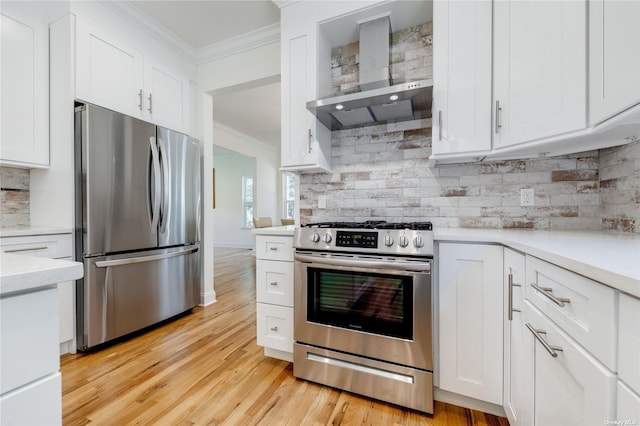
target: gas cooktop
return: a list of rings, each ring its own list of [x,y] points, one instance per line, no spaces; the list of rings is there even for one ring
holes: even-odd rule
[[[400,230],[404,229],[415,230],[432,230],[432,222],[398,222],[376,221],[363,221],[361,222],[325,222],[311,223],[301,226],[303,227],[316,228],[331,228],[354,229],[391,229]]]

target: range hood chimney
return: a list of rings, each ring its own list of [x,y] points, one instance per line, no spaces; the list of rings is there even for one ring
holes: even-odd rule
[[[321,99],[307,103],[307,109],[311,112],[330,130],[337,130],[431,117],[432,80],[426,79],[394,84],[390,76],[390,41],[391,27],[389,15],[359,22],[360,46],[359,87],[349,93],[340,93]]]

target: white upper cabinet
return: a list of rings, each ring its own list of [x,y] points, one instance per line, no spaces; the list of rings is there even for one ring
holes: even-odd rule
[[[589,8],[589,125],[595,125],[628,108],[640,103],[640,32],[637,28],[640,24],[640,1],[634,1],[590,0]]]
[[[494,63],[493,100],[494,148],[500,148],[586,128],[586,46],[586,2],[570,1],[547,2],[529,1],[495,1],[494,6]]]
[[[161,126],[188,133],[191,125],[190,120],[188,120],[190,103],[190,82],[186,77],[181,76],[160,64],[145,57],[144,66],[144,83],[145,87],[146,107],[143,112],[145,119]]]
[[[140,117],[142,112],[143,62],[142,54],[131,47],[124,44],[80,19],[76,19],[76,98],[83,100],[132,116]]]
[[[305,4],[285,7],[281,13],[281,89],[282,104],[281,121],[282,130],[281,163],[282,170],[301,171],[329,171],[331,166],[331,132],[306,109],[306,102],[318,98],[318,66],[320,57],[325,58],[324,65],[329,71],[330,48],[317,25],[310,15],[303,13]]]
[[[186,133],[190,130],[189,108],[190,102],[190,87],[189,78],[165,64],[161,64],[134,48],[80,19],[76,19],[76,98],[169,128]]]
[[[3,3],[1,16],[1,75],[0,164],[9,166],[34,167],[47,167],[49,163],[49,124],[48,37],[47,24],[28,13],[9,11]]]
[[[448,154],[466,152],[476,152],[480,154],[491,150],[491,75],[492,1],[435,1],[433,5],[434,47],[433,121],[433,152],[436,156],[443,153]]]

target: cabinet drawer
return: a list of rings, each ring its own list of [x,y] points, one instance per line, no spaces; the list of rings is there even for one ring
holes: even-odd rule
[[[526,263],[526,282],[525,291],[526,299],[542,311],[562,329],[608,367],[615,371],[616,356],[615,321],[615,291],[610,288],[589,279],[531,256],[527,256]]]
[[[289,261],[293,261],[293,238],[286,236],[264,236],[256,235],[256,254],[258,259]]]
[[[543,314],[529,303],[525,301],[524,312],[527,338],[526,345],[530,348],[533,358],[533,391],[534,411],[533,416],[536,425],[581,425],[602,424],[603,420],[615,419],[615,399],[616,375],[586,351]]]
[[[71,234],[54,234],[50,235],[25,236],[19,237],[4,237],[0,238],[0,250],[4,253],[22,254],[41,257],[54,258],[65,258],[73,256],[72,241]]]
[[[294,263],[290,262],[258,260],[256,266],[257,302],[293,307],[293,281]]]
[[[55,372],[59,369],[59,329],[58,312],[59,308],[58,289],[54,287],[42,290],[5,297],[0,299],[0,390],[1,394]]]
[[[618,316],[619,314],[618,367],[619,378],[637,393],[640,394],[640,299],[635,298],[625,294],[620,294]]]
[[[14,391],[0,397],[0,424],[5,425],[60,425],[62,417],[62,409],[61,374],[57,372],[42,379],[22,387]]]
[[[293,308],[259,303],[257,305],[257,344],[261,346],[293,353]]]

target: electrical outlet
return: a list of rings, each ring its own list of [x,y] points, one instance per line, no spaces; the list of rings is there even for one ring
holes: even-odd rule
[[[318,198],[318,208],[321,209],[325,209],[326,207],[326,196],[324,195],[319,195]]]
[[[525,188],[520,190],[520,202],[521,206],[534,206],[534,189],[532,188]]]

